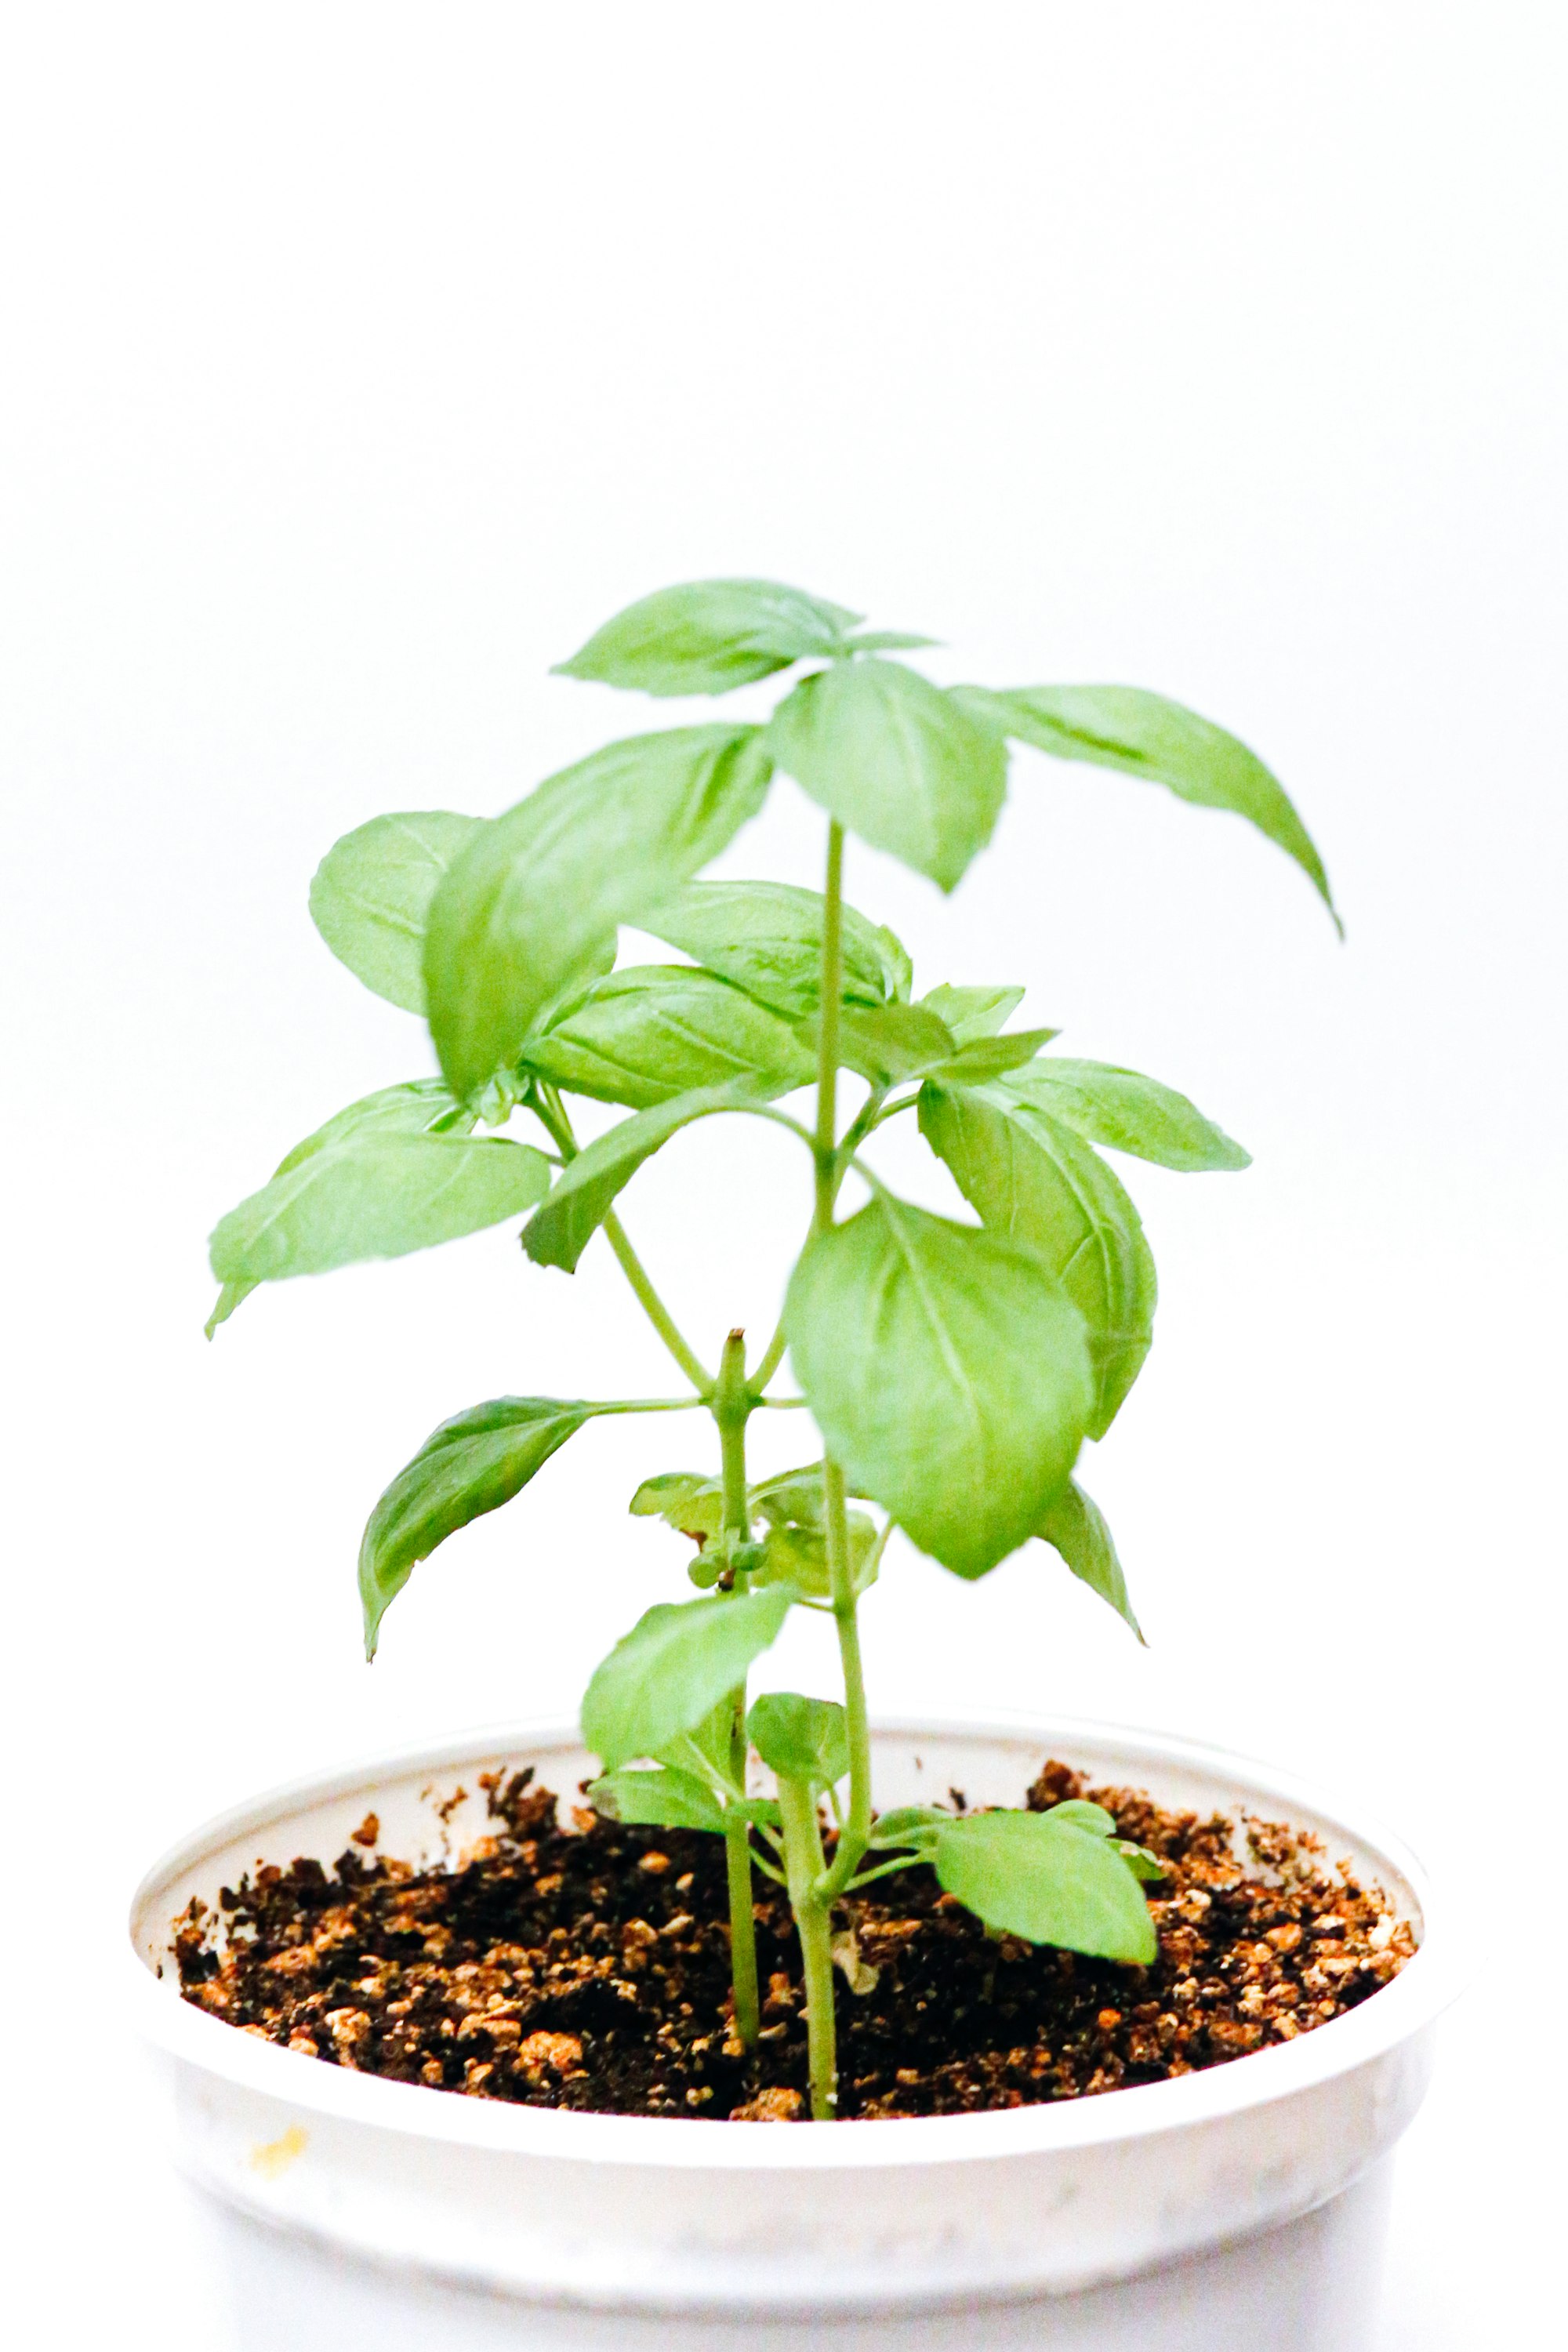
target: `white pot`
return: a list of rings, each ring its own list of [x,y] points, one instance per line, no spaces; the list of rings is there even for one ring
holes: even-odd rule
[[[1047,1754],[1183,1808],[1249,1811],[1310,1829],[1384,1887],[1415,1927],[1422,1948],[1398,1978],[1354,2011],[1304,2036],[1205,2072],[1088,2099],[973,2116],[812,2126],[605,2116],[530,2108],[377,2079],[262,2042],[180,2000],[171,1959],[170,1921],[262,1861],[336,1857],[368,1809],[379,1814],[383,1852],[432,1861],[486,1832],[477,1772],[531,1763],[543,1782],[569,1798],[594,1765],[569,1730],[480,1734],[287,1788],[200,1830],[149,1873],[132,1906],[133,1998],[171,2091],[178,2161],[214,2212],[232,2268],[239,2342],[250,2352],[786,2352],[1042,2348],[1070,2352],[1356,2352],[1372,2343],[1389,2156],[1428,2081],[1434,2019],[1455,1986],[1454,1934],[1415,1862],[1397,1843],[1283,1774],[1170,1738],[1060,1721],[1002,1727],[890,1725],[876,1736],[879,1802],[901,1805],[961,1786],[971,1802],[1016,1802]],[[444,1826],[433,1807],[459,1780],[473,1793]]]

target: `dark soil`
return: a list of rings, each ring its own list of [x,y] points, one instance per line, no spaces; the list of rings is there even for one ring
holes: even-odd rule
[[[759,1876],[756,1917],[765,2012],[761,2047],[748,2059],[731,2034],[723,1846],[716,1837],[613,1824],[579,1807],[559,1827],[555,1797],[524,1774],[481,1777],[497,1828],[450,1868],[421,1869],[377,1855],[374,1815],[330,1874],[314,1859],[260,1868],[210,1912],[197,1901],[176,1925],[177,1965],[184,1996],[243,2031],[335,2064],[457,2092],[538,2105],[626,2114],[789,2119],[805,2113],[806,2061],[797,1947],[784,1898]],[[921,1868],[893,1874],[847,1904],[838,1995],[841,2114],[869,2118],[975,2111],[1091,2095],[1205,2069],[1313,2029],[1369,1998],[1400,1970],[1415,1946],[1380,1889],[1358,1885],[1311,1838],[1274,1823],[1166,1811],[1135,1790],[1089,1787],[1066,1764],[1048,1762],[1027,1796],[1034,1809],[1086,1794],[1115,1814],[1120,1831],[1165,1859],[1170,1876],[1149,1888],[1161,1956],[1148,1969],[1085,1958],[989,1933]]]

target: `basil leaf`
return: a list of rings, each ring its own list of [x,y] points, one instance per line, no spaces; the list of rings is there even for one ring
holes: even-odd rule
[[[724,1506],[721,1481],[701,1474],[665,1473],[644,1481],[634,1495],[628,1509],[633,1516],[659,1516],[673,1530],[710,1539],[719,1534],[723,1525]]]
[[[823,1790],[841,1780],[851,1769],[845,1711],[840,1705],[788,1692],[765,1693],[752,1706],[747,1721],[747,1736],[764,1765],[783,1778],[808,1783],[814,1790]]]
[[[875,658],[838,664],[804,678],[775,710],[765,735],[770,754],[826,811],[857,835],[951,890],[991,835],[1006,791],[1006,751],[1003,735],[903,665]]]
[[[600,982],[529,1042],[523,1056],[527,1068],[569,1091],[642,1109],[694,1088],[746,1078],[770,1097],[808,1083],[816,1064],[793,1028],[734,985],[698,968],[673,965],[626,968]]]
[[[601,1816],[613,1822],[722,1832],[725,1826],[724,1811],[705,1782],[695,1774],[670,1766],[649,1769],[625,1769],[601,1776],[590,1784],[585,1793]]]
[[[1135,1072],[1101,1063],[1053,1056],[1039,1059],[1013,1077],[1004,1090],[1033,1104],[1090,1141],[1182,1172],[1239,1170],[1250,1165],[1250,1155],[1178,1092]]]
[[[1026,991],[1021,987],[964,987],[943,983],[927,992],[919,1002],[942,1018],[955,1039],[962,1044],[997,1034],[1022,1001]]]
[[[369,1517],[361,1544],[358,1570],[367,1658],[374,1656],[382,1617],[416,1567],[452,1533],[511,1499],[595,1410],[587,1403],[535,1397],[503,1397],[479,1404],[441,1423],[384,1491]]]
[[[951,689],[978,719],[1000,726],[1010,735],[1057,757],[1092,763],[1164,784],[1190,803],[1230,811],[1246,818],[1297,862],[1312,881],[1343,936],[1321,860],[1296,810],[1273,773],[1237,739],[1179,703],[1143,689],[1117,686],[1030,687],[999,691],[973,687]]]
[[[809,1598],[825,1599],[831,1597],[831,1576],[825,1532],[820,1527],[786,1522],[771,1526],[763,1541],[762,1564],[752,1572],[755,1582],[784,1582]],[[871,1557],[877,1543],[878,1529],[865,1514],[850,1511],[846,1514],[851,1585],[858,1597],[876,1580],[877,1568]]]
[[[876,652],[920,649],[937,646],[942,642],[919,634],[892,630],[863,630],[843,640],[842,650],[853,654],[868,654]]]
[[[1060,1033],[1054,1029],[1043,1028],[973,1038],[963,1043],[942,1062],[935,1066],[928,1074],[939,1080],[975,1084],[1032,1064],[1043,1047]]]
[[[1068,1477],[1095,1402],[1084,1321],[1039,1254],[989,1231],[953,1223],[880,1192],[850,1221],[812,1236],[794,1268],[784,1317],[795,1371],[829,1451],[841,1460],[858,1489],[882,1505],[920,1547],[963,1577],[980,1577],[1033,1534],[1054,1495]]]
[[[800,1017],[819,1005],[824,898],[817,891],[782,884],[749,881],[695,881],[638,919],[641,927],[745,991],[747,994],[785,1015]],[[871,1005],[908,997],[910,979],[910,958],[893,934],[846,905],[842,909],[843,996],[846,1002]]]
[[[987,1226],[1039,1252],[1086,1319],[1095,1374],[1096,1398],[1088,1434],[1102,1436],[1132,1384],[1151,1345],[1157,1289],[1154,1270],[1137,1211],[1108,1165],[1071,1130],[1008,1091],[1005,1080],[983,1087],[924,1086],[918,1113],[922,1132]]]
[[[555,666],[554,673],[661,696],[720,695],[772,674],[805,656],[832,655],[861,615],[779,583],[751,579],[721,579],[686,583],[660,590],[629,605],[603,625],[571,659]]]
[[[404,1009],[423,1013],[426,1003],[422,961],[426,920],[434,891],[455,859],[482,828],[485,820],[447,812],[435,811],[379,815],[342,837],[321,860],[310,885],[309,903],[312,919],[326,945],[369,989]]]
[[[871,1850],[909,1847],[929,1856],[936,1832],[955,1818],[952,1813],[933,1807],[910,1806],[893,1810],[877,1817],[868,1843]]]
[[[1114,1837],[1109,1843],[1138,1881],[1147,1883],[1160,1880],[1170,1874],[1169,1866],[1157,1855],[1139,1844]]]
[[[360,1260],[400,1255],[477,1231],[535,1205],[549,1189],[551,1166],[541,1152],[502,1139],[478,1139],[432,1127],[432,1120],[472,1121],[437,1081],[383,1090],[345,1109],[289,1152],[270,1181],[222,1219],[210,1238],[211,1265],[221,1283],[235,1288],[328,1270]]]
[[[1046,1809],[1043,1816],[1060,1825],[1070,1824],[1097,1836],[1110,1837],[1116,1829],[1115,1819],[1106,1809],[1088,1801],[1069,1800]]]
[[[784,1587],[773,1587],[733,1596],[655,1605],[597,1667],[582,1705],[583,1738],[612,1771],[637,1758],[655,1756],[680,1734],[693,1731],[729,1692],[743,1682],[748,1667],[776,1638],[795,1598]]]
[[[616,927],[659,901],[714,856],[763,803],[771,771],[755,727],[712,726],[666,730],[615,742],[541,784],[528,799],[480,830],[437,889],[428,912],[424,969],[430,1027],[444,1072],[454,1091],[464,1096],[517,1056],[542,1013],[613,941]]]
[[[895,1083],[948,1061],[954,1052],[954,1041],[939,1016],[923,1006],[892,1003],[872,1008],[847,1004],[840,1009],[839,1057],[842,1063],[875,1084]]]
[[[584,1247],[635,1171],[679,1129],[695,1119],[759,1100],[755,1087],[739,1083],[730,1086],[695,1089],[638,1113],[592,1140],[570,1163],[541,1209],[523,1230],[523,1246],[533,1262],[574,1271]]]
[[[1150,1965],[1159,1955],[1155,1929],[1138,1880],[1107,1839],[1046,1814],[998,1810],[964,1816],[943,1825],[934,1840],[934,1864],[940,1884],[988,1926],[1028,1940],[1125,1963]]]
[[[1125,1578],[1109,1528],[1099,1509],[1076,1481],[1069,1481],[1053,1500],[1036,1533],[1058,1552],[1071,1572],[1102,1598],[1120,1614],[1142,1644],[1145,1641],[1129,1597]]]

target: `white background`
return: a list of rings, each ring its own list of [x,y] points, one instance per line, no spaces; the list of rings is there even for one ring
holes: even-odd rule
[[[884,1706],[1095,1711],[1194,1730],[1325,1775],[1455,1860],[1489,1968],[1405,2155],[1384,2352],[1533,2341],[1556,2225],[1560,1811],[1563,1045],[1563,51],[1554,10],[1356,5],[317,5],[42,7],[14,17],[4,63],[7,1045],[7,1739],[13,1738],[6,2128],[26,2212],[6,2288],[29,2340],[149,2347],[221,2326],[159,2168],[106,1984],[130,1880],[183,1827],[276,1778],[423,1732],[571,1708],[589,1666],[640,1605],[682,1590],[673,1539],[623,1517],[636,1478],[701,1451],[694,1423],[593,1428],[516,1504],[418,1571],[371,1672],[359,1662],[353,1555],[368,1503],[437,1418],[496,1391],[634,1392],[668,1377],[599,1245],[574,1280],[523,1266],[510,1232],[257,1296],[207,1348],[205,1232],[297,1139],[348,1098],[430,1066],[419,1025],[361,991],[311,932],[304,887],[334,836],[382,808],[497,810],[609,733],[700,715],[545,677],[614,608],[668,579],[771,574],[949,641],[931,672],[998,683],[1121,678],[1168,690],[1236,728],[1277,766],[1323,848],[1350,929],[1342,950],[1300,874],[1247,829],[1128,781],[1021,754],[997,843],[952,898],[857,850],[850,895],[903,931],[920,976],[1027,982],[1033,1017],[1187,1089],[1257,1154],[1241,1178],[1131,1172],[1163,1275],[1158,1347],[1089,1480],[1115,1526],[1152,1648],[1036,1555],[969,1589],[906,1555],[866,1609],[874,1692]],[[805,1202],[788,1138],[708,1126],[637,1180],[626,1222],[707,1350],[731,1319],[767,1325]],[[785,784],[726,866],[816,879],[821,822]]]

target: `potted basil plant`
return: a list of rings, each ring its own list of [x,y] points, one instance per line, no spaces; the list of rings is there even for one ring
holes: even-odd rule
[[[215,1332],[260,1286],[521,1221],[521,1267],[571,1275],[590,1245],[612,1252],[674,1364],[672,1394],[495,1397],[454,1412],[396,1474],[369,1516],[358,1564],[368,1654],[408,1578],[457,1530],[508,1503],[603,1417],[644,1416],[661,1440],[629,1507],[689,1538],[691,1592],[648,1607],[594,1673],[577,1727],[474,1738],[285,1790],[198,1834],[150,1874],[136,1902],[139,1996],[176,2086],[184,2156],[225,2217],[248,2344],[586,2344],[958,2345],[982,2305],[996,2341],[1068,2346],[1351,2347],[1370,2326],[1384,2157],[1419,2097],[1445,1960],[1418,1866],[1383,1833],[1279,1776],[1174,1741],[1083,1726],[879,1725],[864,1686],[859,1620],[893,1531],[966,1580],[1031,1547],[1139,1628],[1110,1529],[1077,1475],[1085,1442],[1105,1439],[1150,1348],[1156,1279],[1138,1214],[1106,1151],[1189,1172],[1239,1171],[1247,1154],[1169,1085],[1058,1051],[1054,1029],[1012,1025],[1023,992],[984,976],[921,989],[900,941],[844,895],[851,836],[952,891],[993,834],[1016,745],[1140,777],[1247,820],[1294,859],[1333,914],[1321,860],[1280,783],[1230,734],[1160,695],[1118,687],[937,687],[903,656],[930,643],[785,586],[740,579],[663,590],[610,620],[561,670],[655,697],[712,696],[780,677],[771,715],[632,734],[547,780],[495,820],[435,810],[373,817],[327,853],[310,897],[325,943],[365,984],[426,1022],[439,1073],[374,1093],[319,1126],[214,1232]],[[689,1337],[631,1244],[618,1205],[640,1166],[686,1127],[718,1117],[768,1121],[801,1157],[801,1243],[772,1336]],[[784,772],[823,812],[823,888],[704,877]],[[836,1696],[748,1690],[751,1672],[796,1611],[830,1620],[840,1669]],[[878,1165],[878,1139],[896,1120],[913,1125],[973,1213],[942,1217],[897,1194]],[[820,1450],[784,1475],[756,1475],[747,1447],[758,1414],[807,1415]],[[683,960],[619,965],[626,924]],[[696,1415],[701,1437],[665,1452],[670,1414]],[[583,1103],[623,1114],[583,1139]]]

